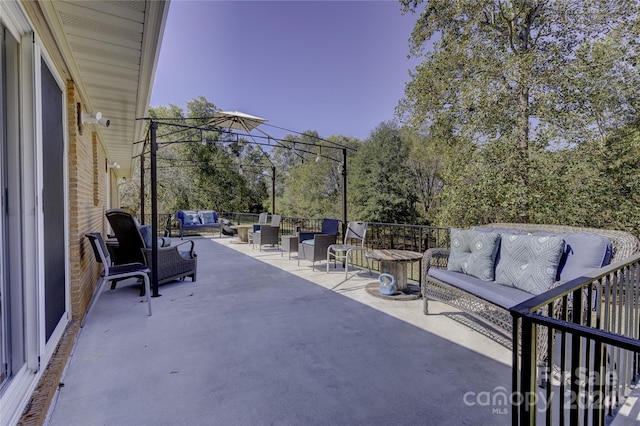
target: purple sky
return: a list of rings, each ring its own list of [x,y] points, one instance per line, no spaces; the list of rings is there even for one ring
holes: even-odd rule
[[[161,50],[151,102],[152,106],[178,105],[185,108],[187,101],[201,95],[221,109],[241,112],[269,119],[268,124],[298,131],[317,130],[322,138],[337,134],[365,139],[377,125],[393,118],[395,107],[404,94],[404,85],[409,79],[409,70],[415,68],[417,60],[408,58],[408,40],[417,16],[409,14],[402,16],[399,1],[196,1],[173,0],[171,4]],[[268,132],[279,138],[276,128],[263,127]]]

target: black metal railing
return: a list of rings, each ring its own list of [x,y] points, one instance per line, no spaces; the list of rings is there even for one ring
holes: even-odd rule
[[[449,247],[450,228],[421,225],[393,224],[387,223],[369,222],[365,244],[368,249],[395,249],[422,252],[434,247]],[[308,218],[281,216],[280,235],[293,235],[297,228],[307,231],[321,231],[322,218]],[[235,224],[243,224],[258,223],[258,214],[248,213],[226,212],[220,216],[231,221]],[[408,270],[408,279],[415,282],[420,283],[420,262],[415,262]],[[354,264],[365,268],[366,262],[363,253],[359,251],[354,253]],[[379,262],[372,262],[371,266],[373,270],[380,271]],[[343,241],[342,226],[340,226],[337,241]]]
[[[578,278],[531,299],[511,309],[514,322],[513,334],[512,423],[522,425],[545,424],[549,425],[568,424],[574,425],[583,424],[603,425],[609,422],[623,403],[636,383],[639,374],[640,334],[640,254],[600,270],[598,274]],[[541,346],[546,348],[541,356],[536,352]],[[546,344],[541,345],[539,339],[547,339]]]

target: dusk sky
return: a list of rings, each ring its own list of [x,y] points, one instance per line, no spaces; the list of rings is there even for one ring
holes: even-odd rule
[[[269,119],[267,124],[297,131],[316,130],[320,136],[343,135],[364,139],[382,122],[392,119],[399,100],[403,97],[405,84],[409,79],[409,71],[419,63],[416,59],[408,59],[410,34],[417,16],[409,14],[402,16],[399,1],[195,1],[172,0],[164,34],[151,102],[152,106],[177,105],[186,109],[186,102],[202,95],[222,110],[237,111]],[[268,126],[263,129],[279,138],[277,130]]]

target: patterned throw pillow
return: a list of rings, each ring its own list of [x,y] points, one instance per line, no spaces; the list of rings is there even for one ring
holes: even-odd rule
[[[218,222],[217,213],[214,211],[199,211],[198,213],[202,224],[210,225],[211,224],[215,224]]]
[[[193,211],[184,211],[184,224],[187,225],[198,225],[202,222],[200,222],[200,217],[197,212]]]
[[[495,281],[498,283],[515,287],[532,294],[539,294],[547,291],[556,280],[558,266],[563,255],[565,244],[564,239],[554,236],[546,236],[503,234],[500,251],[500,259],[496,266]]]
[[[492,281],[494,278],[494,268],[496,256],[500,243],[500,235],[495,232],[481,232],[473,230],[464,230],[452,228],[451,231],[451,250],[448,262],[448,270],[459,272],[470,275],[485,281]]]

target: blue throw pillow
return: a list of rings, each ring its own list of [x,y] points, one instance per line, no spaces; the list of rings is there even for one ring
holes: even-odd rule
[[[610,263],[613,250],[613,246],[610,240],[603,236],[590,233],[559,233],[555,234],[550,234],[564,239],[566,244],[565,251],[560,263],[558,270],[558,279],[567,281],[574,279]],[[543,235],[543,232],[537,232],[533,235]]]
[[[218,219],[217,214],[215,211],[200,211],[198,212],[201,223],[207,225],[216,224],[218,223]]]
[[[142,225],[137,227],[143,239],[146,248],[152,248],[152,229],[151,225]]]
[[[200,219],[200,217],[196,211],[183,211],[184,220],[183,224],[186,225],[197,225],[201,224]]]
[[[532,294],[539,294],[547,291],[556,280],[558,267],[564,251],[565,243],[563,239],[555,236],[545,236],[502,234],[501,245],[499,259],[496,266],[495,281],[500,284],[512,286]]]
[[[452,228],[451,231],[451,249],[447,269],[452,271],[459,272],[476,277],[484,281],[490,281],[494,280],[494,271],[496,255],[498,251],[500,243],[500,235],[496,232],[483,232],[472,230],[464,230]]]

